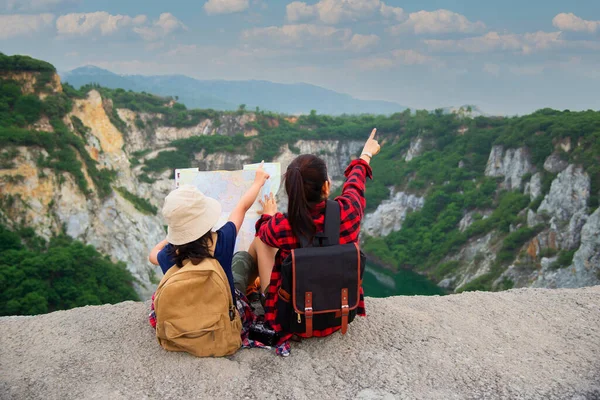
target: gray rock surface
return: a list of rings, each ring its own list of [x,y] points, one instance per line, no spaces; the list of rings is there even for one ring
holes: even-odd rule
[[[390,199],[382,201],[375,211],[366,215],[362,223],[363,232],[371,236],[386,236],[392,232],[400,230],[403,222],[409,212],[415,211],[421,209],[424,205],[424,198],[416,195],[403,192],[399,192],[390,195]]]
[[[492,294],[479,292],[441,297],[399,297],[384,299],[367,298],[368,318],[357,318],[345,337],[338,334],[293,345],[291,357],[281,358],[266,350],[241,350],[229,358],[201,359],[182,353],[169,353],[159,347],[147,322],[148,303],[125,302],[116,305],[92,306],[38,316],[0,318],[0,399],[171,399],[194,398],[229,399],[592,399],[600,397],[600,287],[572,290],[524,289]]]
[[[485,175],[492,177],[504,177],[503,186],[506,190],[521,189],[522,179],[525,174],[534,172],[534,168],[530,160],[529,152],[525,148],[509,149],[504,150],[503,146],[493,146],[485,170]]]
[[[545,161],[543,166],[546,171],[553,173],[557,173],[563,171],[568,166],[568,162],[562,159],[558,153],[552,153]]]
[[[420,136],[416,138],[411,140],[409,149],[408,150],[405,156],[405,161],[408,162],[417,157],[423,152],[423,140]]]
[[[542,269],[537,278],[531,286],[535,287],[566,288],[600,285],[600,209],[597,209],[587,220],[580,231],[581,235],[581,243],[573,258],[572,264],[566,268],[554,269],[549,265],[542,265]]]
[[[569,165],[565,170],[558,174],[551,184],[550,193],[544,198],[536,213],[545,212],[552,217],[562,221],[569,221],[573,215],[579,211],[585,211],[590,193],[590,179],[588,174],[580,167],[573,165]]]
[[[542,190],[541,173],[537,172],[531,178],[530,182],[525,185],[524,194],[529,194],[532,201],[542,194]]]
[[[548,243],[550,248],[570,250],[579,247],[581,235],[581,230],[588,218],[587,211],[590,192],[590,179],[588,174],[579,167],[570,164],[566,169],[559,173],[553,181],[549,192],[540,205],[536,213],[529,211],[527,217],[528,225],[531,227],[541,223],[547,223],[549,228],[538,235],[541,244]]]
[[[446,258],[441,262],[454,261],[459,261],[459,268],[449,277],[445,277],[451,280],[445,282],[448,288],[452,288],[457,289],[479,277],[489,272],[495,260],[499,245],[495,232],[490,232],[483,236],[471,239],[455,254]],[[453,284],[449,285],[450,281]]]

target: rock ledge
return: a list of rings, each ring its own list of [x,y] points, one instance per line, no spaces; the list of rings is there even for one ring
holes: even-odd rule
[[[176,398],[276,399],[350,398],[363,399],[424,398],[432,399],[493,398],[553,398],[600,399],[600,286],[580,289],[522,289],[499,293],[469,293],[439,297],[399,297],[367,300],[368,317],[356,319],[345,338],[338,334],[328,338],[308,340],[293,346],[292,355],[284,360],[265,350],[241,350],[231,358],[201,359],[182,353],[167,353],[159,347],[146,320],[148,304],[129,302],[112,305],[87,307],[32,317],[0,317],[0,397],[4,399],[119,399]]]

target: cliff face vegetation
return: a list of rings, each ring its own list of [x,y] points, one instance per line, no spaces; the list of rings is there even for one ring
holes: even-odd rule
[[[52,65],[25,57],[0,55],[0,222],[15,233],[28,228],[48,243],[63,234],[94,247],[114,263],[123,262],[132,277],[129,281],[141,298],[149,298],[161,273],[146,261],[149,248],[164,238],[164,223],[158,211],[172,186],[172,169],[195,166],[204,169],[240,169],[244,163],[266,160],[281,161],[283,169],[299,153],[313,153],[325,158],[335,188],[340,186],[347,161],[358,153],[371,128],[377,126],[383,152],[373,159],[374,179],[367,185],[367,213],[363,222],[363,247],[370,257],[391,269],[410,268],[430,277],[449,292],[468,290],[500,290],[516,287],[576,287],[600,284],[600,212],[597,207],[600,188],[600,113],[541,110],[525,117],[471,117],[467,109],[457,113],[406,111],[388,116],[365,115],[332,117],[314,113],[293,117],[258,110],[250,113],[242,104],[237,111],[189,110],[174,99],[90,85],[78,89],[60,83]],[[285,194],[279,193],[280,209],[286,208]]]

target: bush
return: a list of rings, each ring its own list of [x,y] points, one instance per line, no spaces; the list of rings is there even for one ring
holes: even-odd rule
[[[437,281],[441,281],[448,274],[456,271],[460,267],[460,263],[457,261],[448,261],[440,264],[434,269],[432,273],[432,277]]]
[[[26,95],[20,97],[16,102],[14,108],[14,112],[22,117],[25,123],[30,124],[38,121],[40,117],[42,108],[42,103],[37,96],[33,95]]]
[[[117,187],[116,190],[127,200],[134,205],[137,210],[145,214],[150,215],[155,215],[158,211],[157,207],[153,206],[147,199],[141,198],[130,192],[126,188],[122,187]]]
[[[551,265],[551,269],[557,269],[569,267],[572,264],[574,255],[576,251],[577,250],[562,250],[558,253],[558,257],[556,261]]]
[[[544,225],[538,225],[534,228],[522,227],[509,234],[504,238],[502,246],[497,256],[497,260],[502,263],[506,263],[511,261],[515,258],[515,254],[524,244],[535,236],[543,229]]]

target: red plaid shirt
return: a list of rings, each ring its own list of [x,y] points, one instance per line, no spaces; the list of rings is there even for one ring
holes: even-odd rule
[[[273,216],[263,215],[256,224],[257,235],[267,245],[278,249],[268,291],[266,295],[265,312],[265,318],[275,330],[282,331],[281,326],[276,323],[277,308],[276,303],[278,298],[277,293],[281,283],[281,274],[280,270],[284,259],[290,254],[292,249],[300,248],[300,242],[293,234],[287,217],[281,213],[277,213]],[[360,231],[360,224],[366,204],[365,195],[365,183],[367,177],[372,178],[372,170],[368,163],[359,159],[351,162],[345,172],[346,179],[341,196],[334,199],[340,204],[340,244],[357,242]],[[317,205],[311,212],[318,232],[322,232],[324,227],[325,200]],[[329,335],[341,328],[337,327],[313,331],[313,336],[320,337]],[[363,290],[361,286],[360,297],[357,314],[361,316],[366,316]],[[281,342],[288,340],[292,334],[282,335]]]

